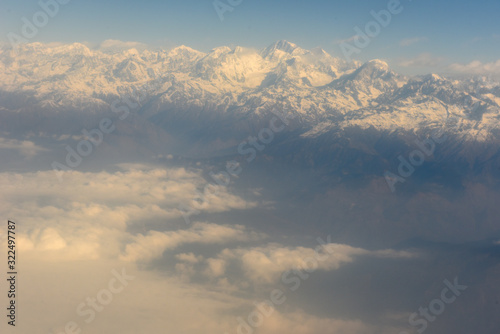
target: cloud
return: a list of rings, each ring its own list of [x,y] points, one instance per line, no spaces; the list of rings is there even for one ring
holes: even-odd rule
[[[493,62],[488,63],[484,63],[478,60],[475,60],[467,64],[463,64],[455,63],[449,66],[449,70],[456,73],[464,74],[481,75],[496,74],[500,74],[500,59]]]
[[[246,277],[256,283],[272,283],[276,282],[283,272],[296,268],[310,268],[314,262],[317,266],[317,270],[329,271],[336,270],[343,264],[354,261],[355,257],[363,255],[381,258],[410,258],[417,255],[407,252],[402,252],[391,250],[369,251],[361,248],[357,248],[342,244],[329,243],[317,249],[300,247],[291,248],[276,244],[272,244],[262,247],[230,249],[226,249],[218,255],[217,260],[224,260],[226,264],[217,263],[221,270],[226,267],[229,262],[236,262],[240,265],[244,272]],[[216,276],[220,276],[224,274],[219,271]],[[209,267],[213,264],[209,262]]]
[[[425,37],[415,37],[411,38],[407,38],[403,39],[399,42],[399,45],[405,47],[421,42],[427,41],[429,40]]]
[[[401,60],[398,64],[399,66],[406,67],[433,67],[439,65],[444,59],[445,58],[432,56],[430,53],[423,53],[412,59],[407,59]]]
[[[190,229],[185,230],[162,232],[152,231],[145,235],[139,235],[135,237],[133,243],[128,244],[125,249],[125,254],[121,256],[122,260],[130,262],[141,261],[141,263],[150,261],[160,257],[165,250],[169,249],[173,249],[183,244],[195,243],[208,244],[221,244],[236,241],[243,241],[258,240],[263,236],[256,233],[247,231],[245,227],[237,225],[233,226],[223,226],[214,224],[202,223],[195,223]]]
[[[192,253],[183,253],[176,255],[176,258],[181,261],[194,264],[199,262],[203,260],[203,256],[196,256]]]
[[[259,334],[291,333],[298,334],[315,334],[319,333],[328,334],[336,334],[340,333],[351,334],[374,334],[374,329],[358,320],[343,320],[339,319],[323,318],[307,314],[301,311],[297,311],[287,314],[276,311],[267,319],[266,319],[262,327],[259,331]]]
[[[121,333],[125,334],[142,333],[157,333],[168,328],[168,332],[194,334],[202,332],[211,334],[228,332],[232,333],[234,316],[229,315],[227,310],[248,303],[244,299],[233,297],[225,293],[212,292],[200,286],[188,285],[173,278],[151,271],[140,271],[131,266],[126,267],[126,274],[136,277],[122,291],[114,295],[111,303],[103,306],[102,312],[96,312],[94,321],[86,323],[87,316],[81,316],[76,313],[77,307],[89,297],[95,298],[100,290],[108,288],[108,281],[114,277],[111,272],[113,269],[120,272],[123,265],[114,261],[78,261],[61,264],[56,262],[34,261],[23,258],[22,276],[26,278],[22,285],[23,292],[17,297],[16,302],[23,305],[23,315],[32,320],[16,325],[24,333],[65,333],[65,325],[72,320],[82,329],[82,333]],[[46,312],[47,307],[56,312]]]
[[[26,140],[20,141],[20,140],[0,138],[0,149],[6,149],[19,151],[21,155],[27,158],[31,158],[40,153],[41,152],[47,151],[46,149],[36,145],[34,142]]]
[[[43,232],[39,238],[39,248],[42,250],[60,250],[66,247],[68,245],[65,241],[54,228],[48,228],[43,231]]]
[[[11,217],[22,223],[24,232],[19,236],[21,240],[20,245],[28,256],[43,257],[52,261],[70,261],[78,259],[120,258],[129,259],[155,253],[189,240],[203,243],[229,239],[242,240],[246,237],[245,230],[237,226],[231,228],[208,224],[192,225],[190,229],[173,233],[151,232],[142,238],[155,243],[157,248],[140,251],[131,245],[142,240],[128,230],[132,227],[147,234],[144,222],[152,221],[157,223],[177,220],[182,223],[182,228],[187,227],[182,218],[183,213],[178,207],[179,203],[190,203],[196,195],[196,190],[203,187],[206,182],[198,173],[179,168],[169,169],[130,169],[113,173],[104,172],[90,173],[71,171],[66,173],[64,183],[57,182],[53,171],[42,171],[34,173],[0,173],[0,182],[2,189],[0,196],[0,208],[6,217]],[[229,193],[226,188],[220,187],[217,193],[211,195],[210,200],[196,206],[202,212],[224,212],[239,208],[253,207],[257,205]],[[121,254],[128,244],[130,253]]]
[[[226,261],[225,261],[221,259],[208,259],[207,262],[207,269],[205,273],[207,276],[214,277],[219,277],[224,275],[225,274],[226,266]]]
[[[175,254],[177,276],[170,276],[162,272],[137,270],[136,265],[162,256],[163,252],[191,244],[206,245],[222,245],[237,242],[261,242],[265,236],[239,225],[222,225],[197,221],[188,227],[163,231],[149,231],[143,234],[131,233],[129,228],[146,219],[163,219],[166,223],[181,216],[177,209],[177,201],[190,200],[194,189],[205,184],[205,180],[197,173],[180,168],[160,169],[137,165],[120,165],[124,170],[112,173],[103,171],[94,173],[68,172],[65,184],[57,182],[51,170],[32,173],[0,173],[0,182],[3,188],[0,194],[0,209],[8,217],[15,217],[18,229],[16,236],[17,244],[23,255],[22,272],[27,277],[36,277],[36,283],[28,281],[23,285],[26,297],[20,295],[19,302],[25,305],[24,314],[34,321],[23,324],[23,332],[63,332],[68,321],[74,321],[86,332],[117,332],[128,334],[139,332],[157,332],[161,329],[189,334],[235,332],[237,324],[236,319],[254,308],[253,299],[239,294],[228,281],[227,266],[241,255],[245,256],[241,263],[247,270],[256,269],[260,272],[254,278],[266,276],[266,261],[258,262],[259,257],[266,257],[282,269],[300,263],[301,256],[312,255],[312,248],[290,248],[275,245],[228,251],[220,257],[207,258],[192,251]],[[260,330],[264,333],[297,328],[297,333],[331,332],[335,329],[348,333],[363,333],[365,326],[361,322],[319,318],[296,311],[292,314],[276,314],[269,318]],[[100,312],[96,314],[96,320],[88,324],[75,312],[78,306],[107,287],[113,269],[120,271],[124,266],[135,279]],[[221,189],[217,196],[232,200],[223,206],[218,202],[213,206],[207,205],[206,210],[230,210],[246,201]],[[195,275],[195,268],[200,268],[205,276],[217,278],[217,289],[212,289],[202,284],[191,284],[185,279]],[[324,267],[335,266],[335,261],[342,261],[342,249],[346,256],[359,250],[347,247],[337,247],[339,254]],[[59,311],[48,314],[42,310],[48,308]],[[40,284],[48,288],[39,289]]]
[[[0,173],[0,210],[17,222],[16,240],[22,255],[22,274],[37,280],[26,280],[18,301],[24,306],[23,313],[33,321],[22,323],[22,333],[63,333],[66,322],[75,321],[82,328],[82,332],[97,333],[155,333],[167,328],[169,332],[192,334],[199,333],[235,333],[237,329],[237,317],[246,317],[255,307],[256,294],[242,294],[240,288],[250,285],[231,267],[236,265],[245,276],[255,282],[273,282],[283,270],[306,265],[307,258],[315,255],[314,249],[306,247],[289,247],[277,244],[262,245],[265,235],[239,225],[223,225],[205,222],[195,222],[191,225],[178,227],[170,222],[175,219],[183,221],[177,208],[178,201],[190,201],[194,190],[203,186],[206,182],[199,173],[179,168],[149,168],[145,165],[119,165],[123,170],[111,173],[106,171],[90,173],[72,171],[67,173],[66,182],[60,184],[50,170],[31,173]],[[369,333],[367,325],[356,319],[340,319],[320,317],[296,310],[291,298],[286,310],[275,311],[256,332],[264,334],[287,332],[303,334],[343,332],[348,334]],[[96,313],[96,320],[88,324],[76,312],[77,307],[89,297],[94,297],[107,286],[113,269],[120,271],[123,267],[136,278],[100,312]],[[320,270],[332,271],[360,256],[391,257],[407,257],[412,255],[391,250],[371,251],[346,245],[329,244],[319,253],[328,257],[318,265]],[[216,212],[228,211],[251,205],[246,201],[221,188],[213,205],[207,204],[206,210]],[[156,270],[137,269],[138,265],[161,257],[165,251],[171,253],[177,274],[173,275],[161,267]],[[152,220],[166,226],[164,230],[132,232],[145,220]],[[198,245],[216,245],[217,249],[210,255],[199,253]],[[210,279],[208,283],[189,281],[197,273],[199,278]],[[236,242],[249,244],[236,249],[230,249]],[[45,309],[57,310],[48,314]],[[238,286],[232,281],[242,281]],[[221,198],[231,200],[225,203]]]
[[[132,49],[143,49],[147,47],[147,45],[139,42],[127,41],[126,42],[118,40],[109,39],[104,41],[98,46],[99,51],[100,50],[105,51],[122,51]]]
[[[167,327],[170,331],[192,334],[201,332],[220,333],[232,329],[232,318],[226,311],[250,302],[231,296],[226,292],[212,292],[202,286],[186,283],[177,277],[171,277],[151,271],[137,271],[135,262],[125,262],[136,259],[150,259],[161,255],[163,250],[190,244],[220,244],[257,239],[263,236],[238,225],[226,226],[210,223],[196,223],[186,226],[177,207],[179,202],[191,200],[197,188],[205,186],[206,182],[199,173],[179,168],[149,168],[138,165],[121,165],[122,171],[85,173],[76,171],[67,172],[65,183],[58,183],[52,170],[29,173],[0,173],[0,209],[6,218],[16,221],[16,245],[22,255],[19,270],[28,278],[22,286],[26,295],[20,294],[17,301],[24,305],[23,314],[33,321],[18,324],[23,333],[60,333],[69,321],[75,321],[86,333],[114,333],[158,332]],[[95,297],[98,292],[107,287],[113,269],[120,271],[125,265],[129,274],[136,277],[123,292],[116,296],[103,312],[96,314],[96,320],[88,324],[76,312],[77,307],[89,297]],[[229,211],[234,207],[249,204],[243,199],[231,194],[224,188],[220,188],[213,205],[205,204],[205,210],[216,212]],[[131,228],[140,228],[143,220],[152,220],[168,226],[169,231],[132,232]],[[190,253],[180,253],[175,258],[187,265],[203,261],[204,257]],[[216,261],[211,261],[213,274],[223,271]],[[7,249],[3,231],[0,236],[0,247]],[[183,225],[177,228],[169,222],[177,218]],[[56,311],[49,314],[44,311],[47,307]],[[197,310],[189,310],[196,303]]]

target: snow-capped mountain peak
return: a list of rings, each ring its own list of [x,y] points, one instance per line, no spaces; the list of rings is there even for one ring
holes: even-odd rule
[[[434,74],[409,79],[392,71],[387,63],[377,59],[361,64],[357,62],[349,63],[330,55],[322,49],[305,50],[287,41],[279,41],[260,51],[242,47],[218,47],[205,54],[186,46],[179,46],[169,51],[140,49],[133,47],[114,53],[109,53],[77,43],[68,45],[50,45],[35,43],[21,46],[17,52],[4,48],[0,54],[0,82],[1,108],[21,112],[27,105],[19,101],[31,101],[29,109],[72,110],[109,110],[111,103],[118,97],[149,87],[146,94],[152,99],[142,104],[151,109],[145,112],[152,114],[174,109],[180,112],[198,110],[208,113],[259,114],[261,109],[277,107],[299,115],[302,122],[313,124],[329,124],[330,119],[342,118],[341,127],[358,126],[363,128],[372,127],[382,130],[419,127],[425,125],[434,126],[440,122],[443,115],[454,115],[463,121],[462,131],[475,138],[486,138],[499,127],[500,85],[489,81],[452,81]]]
[[[262,57],[269,60],[276,59],[286,58],[292,56],[302,55],[308,52],[307,51],[299,47],[295,44],[285,40],[281,40],[271,45],[265,49],[261,53]]]

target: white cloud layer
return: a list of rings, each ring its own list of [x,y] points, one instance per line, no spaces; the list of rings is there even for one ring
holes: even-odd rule
[[[165,250],[169,249],[173,249],[183,244],[193,243],[208,244],[212,244],[227,243],[233,241],[247,241],[260,239],[259,234],[247,231],[243,226],[236,225],[234,226],[223,226],[214,224],[200,223],[195,223],[190,229],[185,230],[162,232],[152,231],[145,235],[139,235],[134,237],[134,241],[126,246],[125,253],[120,259],[132,262],[136,261],[147,262],[160,257]]]
[[[128,232],[128,227],[141,225],[144,221],[155,221],[168,227],[171,219],[182,219],[182,211],[178,209],[180,203],[189,204],[196,195],[196,190],[206,183],[199,174],[181,169],[154,169],[144,170],[132,169],[114,173],[102,172],[96,173],[66,172],[64,183],[58,182],[53,171],[44,171],[24,174],[8,173],[0,173],[0,183],[2,187],[0,208],[5,215],[20,222],[24,232],[19,236],[24,251],[36,254],[47,252],[47,258],[54,261],[84,259],[94,259],[106,257],[115,258],[120,257],[130,260],[134,257],[143,258],[147,252],[157,252],[189,240],[202,242],[222,240],[227,236],[243,241],[245,232],[242,227],[220,227],[210,224],[198,224],[187,226],[185,231],[173,233],[151,232],[145,236],[138,237]],[[227,192],[226,188],[221,187],[202,205],[198,204],[197,209],[203,212],[221,212],[250,207],[255,205]],[[156,250],[151,249],[152,245],[139,256],[139,250],[133,244],[142,240],[156,242]],[[130,244],[125,254],[121,253],[126,244]]]
[[[239,279],[226,269],[236,263],[253,282],[272,282],[284,270],[305,265],[306,258],[316,255],[314,248],[290,247],[274,244],[233,249],[226,248],[235,242],[262,244],[263,234],[251,231],[242,226],[198,222],[175,229],[169,222],[173,219],[182,219],[177,206],[180,201],[191,201],[194,191],[206,183],[198,173],[179,168],[169,169],[147,169],[137,165],[128,165],[124,171],[112,173],[107,172],[85,173],[74,171],[67,173],[64,183],[59,183],[51,170],[32,173],[0,173],[0,209],[5,216],[16,221],[16,244],[23,257],[18,269],[22,274],[22,292],[17,302],[23,306],[23,316],[16,332],[37,334],[62,333],[67,322],[74,321],[84,333],[155,333],[160,332],[194,334],[237,333],[237,317],[247,315],[255,306],[252,297],[242,296],[228,280]],[[329,333],[344,333],[348,334],[371,333],[370,327],[358,320],[320,318],[298,310],[284,308],[275,311],[255,333],[264,334],[287,332],[302,334]],[[124,266],[135,279],[121,292],[114,295],[112,301],[96,314],[95,320],[88,323],[76,310],[87,298],[96,296],[107,287],[113,269],[120,271]],[[373,252],[345,245],[330,244],[318,252],[327,258],[318,265],[321,270],[333,270],[361,255],[383,257],[407,257],[412,255],[403,252],[383,251]],[[256,205],[229,193],[224,187],[201,208],[212,213],[250,207]],[[170,250],[176,262],[172,264],[181,275],[175,276],[161,271],[137,270],[137,265],[160,257]],[[227,249],[215,255],[199,254],[195,250],[173,254],[177,247],[192,245],[218,245]],[[140,234],[130,232],[130,227],[138,227],[144,219],[164,222],[165,231],[145,231]],[[189,278],[196,274],[195,268],[200,269],[199,274],[218,280],[217,290],[213,288],[213,284],[189,283]],[[0,246],[5,250],[5,239],[0,239]]]
[[[134,260],[146,261],[161,256],[162,252],[186,244],[210,244],[250,240],[263,236],[239,226],[223,226],[211,223],[197,223],[174,230],[169,223],[173,218],[182,219],[177,203],[191,200],[197,187],[206,183],[198,173],[179,169],[154,169],[142,170],[130,167],[124,171],[114,173],[102,172],[94,173],[68,172],[64,183],[59,183],[51,170],[32,173],[0,173],[0,210],[4,216],[16,222],[16,246],[22,257],[18,269],[22,276],[22,292],[17,301],[23,308],[23,319],[15,329],[20,332],[42,334],[64,332],[67,323],[73,321],[86,333],[136,333],[168,331],[192,334],[201,332],[218,333],[232,329],[232,319],[226,311],[248,302],[240,298],[234,298],[225,293],[213,293],[200,286],[188,285],[176,278],[148,271],[136,271]],[[115,295],[112,302],[89,323],[76,312],[79,305],[106,288],[113,269],[119,271],[127,266],[127,272],[136,277],[123,292]],[[206,211],[219,212],[245,207],[250,204],[221,187],[214,197],[214,205],[204,204]],[[128,228],[146,219],[161,221],[171,230],[166,232],[152,231],[139,235],[130,232]],[[203,260],[202,256],[186,253],[177,256],[177,260],[195,263]],[[0,238],[0,246],[6,250],[6,238]],[[196,303],[196,311],[191,308]]]
[[[338,269],[342,264],[353,262],[357,256],[361,255],[382,258],[411,258],[417,255],[408,252],[389,250],[371,251],[342,244],[329,243],[315,248],[296,247],[294,248],[287,247],[277,244],[272,244],[262,247],[230,249],[226,249],[220,253],[216,259],[206,259],[208,266],[207,273],[213,273],[214,278],[224,275],[224,270],[230,263],[235,262],[242,268],[245,273],[245,277],[249,278],[253,283],[276,283],[283,272],[294,269],[314,268],[314,262],[317,266],[315,270],[329,271]],[[215,271],[213,267],[217,268]]]
[[[467,64],[462,64],[456,63],[449,66],[449,70],[456,73],[465,74],[479,75],[500,74],[500,59],[494,62],[484,63],[478,60],[473,61]]]
[[[404,67],[433,67],[439,65],[443,60],[443,58],[434,56],[432,54],[428,53],[423,53],[412,59],[404,59],[399,62],[398,65]]]
[[[34,142],[26,140],[20,141],[20,140],[0,138],[0,149],[4,149],[15,150],[19,152],[23,156],[27,158],[31,158],[39,153],[47,150],[35,144]]]

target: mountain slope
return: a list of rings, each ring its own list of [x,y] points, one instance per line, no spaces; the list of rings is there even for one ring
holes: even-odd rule
[[[230,118],[247,117],[258,118],[274,108],[295,115],[297,121],[304,127],[307,136],[313,136],[333,128],[345,129],[350,127],[373,128],[382,131],[414,130],[447,128],[468,140],[485,141],[497,139],[500,99],[500,85],[482,80],[451,80],[434,75],[414,78],[407,78],[392,71],[386,62],[375,59],[364,64],[347,62],[331,56],[322,49],[305,50],[287,41],[279,41],[261,51],[239,47],[217,47],[206,54],[182,45],[169,51],[138,50],[134,49],[118,52],[91,49],[79,43],[54,46],[37,43],[22,46],[17,53],[9,49],[0,49],[0,108],[13,112],[33,111],[70,112],[74,110],[96,113],[109,111],[114,101],[130,96],[141,102],[139,112],[150,117],[167,113],[172,122],[178,117],[195,119],[200,116],[211,120],[216,113]]]

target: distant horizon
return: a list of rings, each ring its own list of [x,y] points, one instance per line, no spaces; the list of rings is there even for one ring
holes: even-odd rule
[[[399,73],[410,75],[429,73],[445,74],[449,66],[456,64],[456,71],[469,74],[500,74],[500,28],[496,23],[496,15],[500,10],[500,1],[487,0],[471,3],[466,1],[437,3],[427,0],[418,1],[400,0],[364,0],[353,3],[335,2],[320,0],[307,3],[296,1],[270,3],[259,1],[215,1],[195,0],[187,2],[150,0],[147,6],[139,2],[110,0],[104,3],[93,0],[83,2],[64,0],[31,1],[20,3],[9,0],[0,3],[0,13],[5,14],[0,23],[0,44],[10,44],[13,39],[23,39],[29,42],[50,43],[56,41],[67,44],[78,41],[92,45],[98,45],[106,40],[133,41],[154,47],[168,49],[178,45],[188,45],[194,49],[206,52],[216,47],[238,45],[260,49],[278,40],[288,40],[308,50],[318,46],[335,57],[344,57],[347,49],[348,56],[363,62],[373,59],[384,59]],[[355,39],[360,35],[367,34],[368,38]]]
[[[179,47],[187,47],[199,52],[207,54],[218,48],[227,47],[233,50],[239,47],[257,52],[260,52],[271,46],[280,42],[287,42],[295,45],[299,48],[309,51],[316,49],[321,49],[329,55],[338,59],[347,60],[341,55],[333,54],[320,45],[308,49],[293,41],[284,39],[277,40],[263,47],[240,45],[233,43],[226,45],[217,45],[207,49],[199,49],[187,44],[171,45],[167,47],[157,46],[136,41],[123,41],[111,39],[106,39],[96,43],[85,41],[64,42],[56,41],[44,42],[36,41],[28,43],[21,43],[24,45],[32,45],[41,44],[48,47],[54,47],[77,44],[83,45],[91,50],[106,53],[115,53],[135,49],[140,52],[145,50],[154,51],[169,51]],[[487,74],[483,73],[474,73],[474,61],[466,64],[455,63],[446,65],[439,71],[427,72],[423,70],[419,71],[409,71],[404,67],[400,66],[392,60],[380,57],[365,60],[357,59],[353,57],[352,62],[357,62],[364,64],[373,60],[380,60],[386,62],[392,70],[399,74],[414,77],[418,77],[435,74],[452,79],[487,78],[490,80],[496,80],[500,79],[500,73],[492,72]],[[10,49],[14,46],[8,43],[1,43],[0,48]],[[494,66],[500,67],[500,59]],[[454,71],[453,68],[458,69],[463,71]]]

